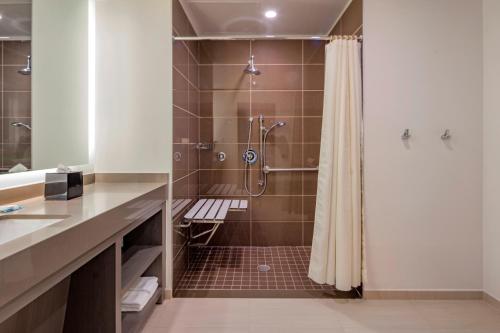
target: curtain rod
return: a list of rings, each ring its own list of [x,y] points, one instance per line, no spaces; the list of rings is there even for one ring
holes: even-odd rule
[[[174,36],[173,39],[177,41],[220,41],[243,40],[323,40],[330,41],[336,38],[355,38],[359,41],[362,41],[363,37],[361,36],[348,36],[350,35],[342,36],[310,36],[292,35],[288,36],[283,36],[190,36],[186,37]]]

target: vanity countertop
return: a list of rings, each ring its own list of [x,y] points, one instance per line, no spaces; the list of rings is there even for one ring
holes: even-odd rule
[[[23,209],[12,213],[0,215],[20,216],[33,215],[61,216],[64,220],[0,245],[0,261],[14,254],[24,250],[38,243],[55,236],[71,228],[73,228],[115,208],[165,185],[164,183],[98,183],[85,186],[84,193],[82,197],[67,201],[46,201],[42,196],[15,203],[24,207]]]
[[[17,216],[21,219],[28,215],[56,216],[64,218],[63,220],[19,237],[6,241],[0,244],[0,306],[13,299],[16,293],[41,281],[129,226],[153,209],[155,209],[167,200],[167,185],[163,183],[98,183],[84,186],[84,196],[67,201],[46,201],[42,196],[15,203],[24,207],[21,211],[1,215]],[[3,232],[9,232],[8,225]]]

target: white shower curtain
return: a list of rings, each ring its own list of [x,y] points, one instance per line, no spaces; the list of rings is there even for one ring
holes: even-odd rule
[[[353,287],[358,287],[361,283],[362,256],[361,205],[361,130],[362,105],[361,52],[360,44],[357,40],[338,39],[326,46],[326,62],[323,119],[316,208],[313,241],[309,272],[309,277],[317,283],[335,285],[338,290],[348,291]]]

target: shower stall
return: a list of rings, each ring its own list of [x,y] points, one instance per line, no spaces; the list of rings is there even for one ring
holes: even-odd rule
[[[328,285],[318,285],[308,278],[308,273],[314,221],[323,107],[325,40],[308,38],[270,39],[240,37],[233,40],[197,38],[181,4],[176,0],[174,6],[173,76],[174,132],[173,157],[174,164],[173,185],[173,259],[174,297],[324,297],[357,297],[355,291],[343,293]],[[212,208],[219,212],[227,205],[222,219],[205,218]],[[246,204],[242,210],[235,201]]]

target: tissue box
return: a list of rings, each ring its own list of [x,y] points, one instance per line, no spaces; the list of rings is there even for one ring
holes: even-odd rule
[[[69,200],[78,197],[82,196],[83,192],[83,172],[69,172],[67,173],[47,173],[45,179],[45,200]]]

